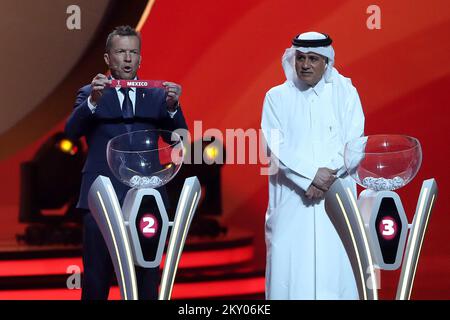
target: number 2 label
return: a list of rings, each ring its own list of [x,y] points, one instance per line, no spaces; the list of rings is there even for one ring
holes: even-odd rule
[[[144,237],[149,238],[154,237],[158,230],[158,224],[156,219],[154,215],[150,214],[146,214],[141,218],[140,223],[140,229]]]

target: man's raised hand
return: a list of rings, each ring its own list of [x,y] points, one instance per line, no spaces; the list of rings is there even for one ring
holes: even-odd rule
[[[107,78],[104,74],[97,74],[93,79],[91,83],[91,86],[92,90],[90,96],[90,102],[95,106],[96,106],[103,93],[103,91],[106,86],[106,85],[111,83],[111,80]]]

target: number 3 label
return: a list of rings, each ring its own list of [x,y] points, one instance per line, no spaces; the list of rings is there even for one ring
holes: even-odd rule
[[[140,229],[143,236],[147,238],[152,238],[157,233],[158,229],[158,224],[156,219],[154,215],[150,214],[146,214],[144,215],[143,215],[140,221]]]
[[[396,236],[397,232],[397,225],[395,221],[392,217],[387,216],[382,219],[379,225],[379,232],[384,239],[389,240],[393,239]]]

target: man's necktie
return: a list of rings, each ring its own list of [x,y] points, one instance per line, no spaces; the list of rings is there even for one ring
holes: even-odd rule
[[[130,132],[132,128],[132,126],[131,122],[133,118],[134,114],[133,113],[133,109],[132,102],[129,96],[129,94],[130,88],[121,88],[120,90],[124,95],[124,99],[122,105],[122,112],[128,132]]]

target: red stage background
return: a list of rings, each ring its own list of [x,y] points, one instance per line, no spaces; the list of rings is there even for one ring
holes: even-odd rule
[[[450,203],[447,198],[449,190],[449,126],[450,48],[450,3],[444,0],[414,1],[377,1],[355,0],[339,1],[259,0],[232,1],[180,0],[162,1],[156,0],[141,31],[143,39],[141,79],[166,79],[183,85],[182,106],[191,129],[194,121],[202,121],[203,130],[216,127],[225,133],[225,129],[259,129],[263,98],[268,89],[283,82],[284,76],[281,66],[281,57],[293,36],[301,32],[312,30],[330,33],[336,53],[336,67],[344,75],[351,78],[360,95],[366,118],[365,134],[393,133],[414,136],[420,140],[423,150],[422,167],[415,179],[399,192],[410,221],[414,212],[422,181],[433,177],[438,181],[439,193],[422,250],[422,259],[417,269],[416,284],[427,291],[430,298],[450,298],[450,239],[448,230],[450,223]],[[223,169],[224,218],[227,225],[236,225],[255,232],[257,263],[263,266],[265,257],[264,232],[264,216],[267,203],[267,177],[259,175],[260,165],[226,165]],[[2,237],[21,228],[16,224],[19,195],[19,163],[31,158],[36,149],[50,133],[62,128],[63,118],[60,124],[43,135],[37,137],[22,149],[0,160],[0,172],[1,180],[0,205],[3,209]],[[381,30],[369,30],[366,25],[368,5],[377,4],[381,10]],[[382,284],[390,288],[398,275],[394,273],[383,275]],[[72,107],[71,103],[60,107],[66,109],[68,115]],[[93,75],[104,70],[91,70]]]

